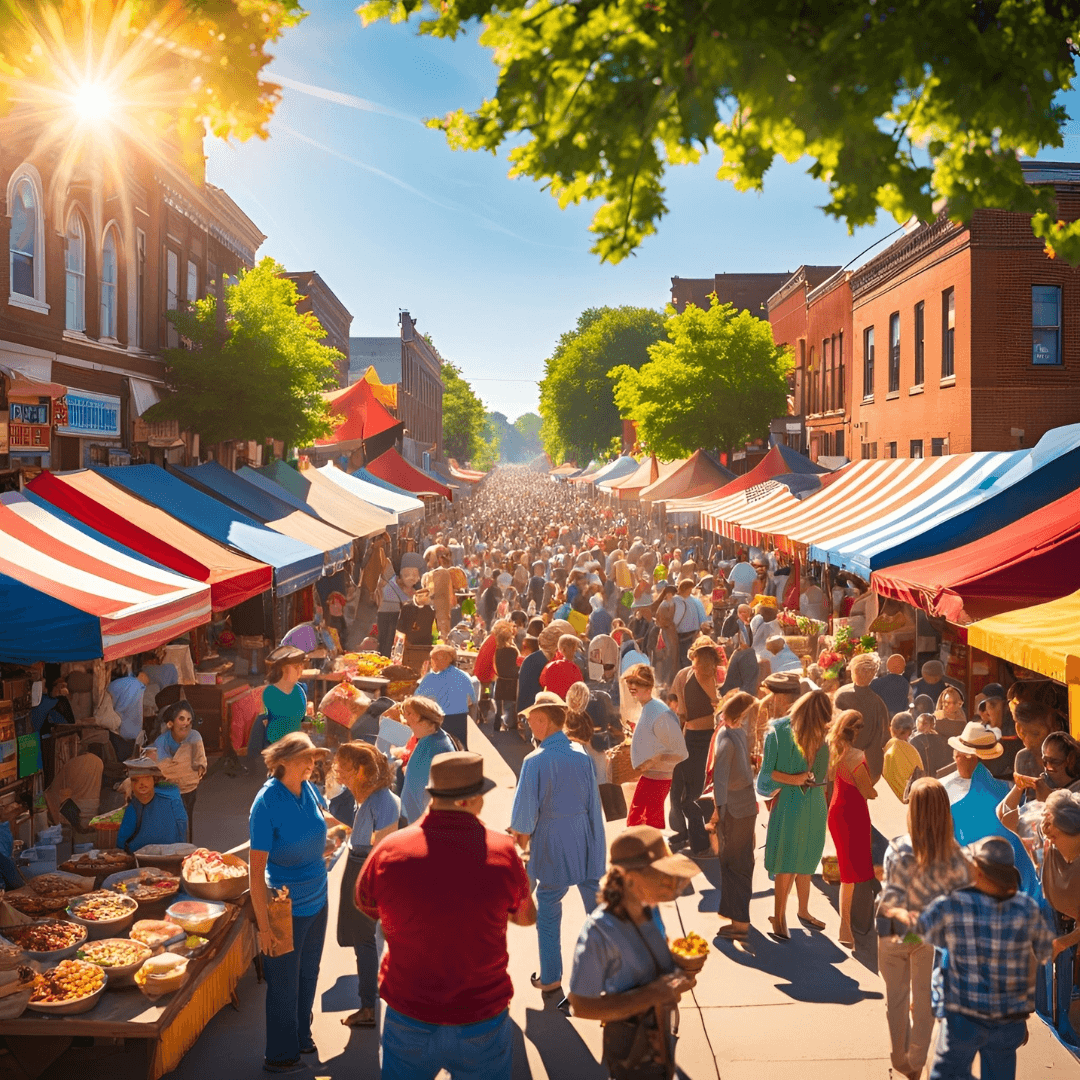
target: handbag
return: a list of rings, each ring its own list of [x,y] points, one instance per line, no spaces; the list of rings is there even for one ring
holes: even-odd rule
[[[111,693],[106,690],[94,711],[94,721],[98,725],[113,733],[118,733],[122,723],[122,718],[115,709]]]
[[[624,793],[619,785],[612,783],[600,783],[599,792],[605,821],[614,821],[626,819],[628,815],[628,809]]]
[[[622,743],[607,752],[610,769],[611,783],[617,785],[634,782],[643,774],[644,770],[633,766],[631,758],[631,741],[627,737]]]
[[[293,951],[292,902],[287,885],[279,889],[272,890],[268,898],[268,923],[272,939],[269,949],[265,955],[272,957],[278,957]]]

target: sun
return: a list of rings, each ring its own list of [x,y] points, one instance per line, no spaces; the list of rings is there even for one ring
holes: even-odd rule
[[[78,85],[71,96],[72,106],[78,118],[85,123],[96,123],[109,121],[113,117],[118,104],[115,93],[104,82],[92,81]]]

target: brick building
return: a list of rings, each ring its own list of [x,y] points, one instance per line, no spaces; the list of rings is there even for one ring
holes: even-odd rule
[[[776,273],[740,273],[716,274],[712,278],[692,279],[671,277],[671,303],[677,312],[682,312],[688,302],[706,310],[710,305],[710,294],[715,292],[720,303],[730,303],[739,311],[745,310],[758,317],[767,318],[766,305],[770,296],[792,276],[790,272]]]
[[[284,275],[295,283],[300,295],[297,310],[302,313],[312,312],[326,332],[321,344],[337,349],[344,356],[338,367],[338,386],[343,387],[349,385],[350,359],[350,330],[353,316],[316,271],[302,272],[289,272]]]
[[[148,425],[138,418],[159,397],[165,371],[159,350],[178,340],[164,313],[204,295],[218,278],[254,265],[255,254],[265,237],[223,190],[189,176],[179,165],[131,152],[112,169],[90,159],[63,173],[59,150],[38,147],[35,127],[16,111],[0,121],[0,188],[5,194],[0,241],[8,247],[9,259],[0,261],[0,419],[0,471],[45,467],[71,469],[93,463],[123,462],[133,453],[153,458],[181,443],[174,425]],[[117,176],[123,176],[124,191],[116,189]]]
[[[808,454],[813,461],[832,467],[842,465],[849,457],[848,406],[850,399],[850,363],[852,352],[852,298],[849,271],[839,270],[807,293],[807,328],[808,348],[805,355],[805,367],[799,379],[798,398],[805,417]]]
[[[430,453],[434,460],[443,460],[442,406],[443,386],[441,373],[442,359],[437,350],[416,328],[416,324],[408,311],[402,311],[399,316],[401,331],[401,352],[402,362],[398,401],[398,415],[405,425],[403,440],[403,455],[414,464],[421,465],[423,453]]]
[[[850,457],[914,457],[1031,446],[1050,428],[1080,421],[1080,271],[1046,256],[1042,243],[1033,237],[1027,215],[981,209],[966,228],[943,217],[920,225],[851,275],[853,348]],[[1031,162],[1022,164],[1029,183],[1054,186],[1060,219],[1072,220],[1080,216],[1080,164]]]

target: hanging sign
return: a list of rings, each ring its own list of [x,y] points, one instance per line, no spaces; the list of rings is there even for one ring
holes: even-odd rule
[[[50,408],[49,399],[42,398],[29,401],[10,400],[9,405],[9,415],[8,436],[9,446],[11,450],[41,449],[48,450],[50,446]]]
[[[119,439],[121,435],[121,414],[119,397],[85,391],[69,389],[65,399],[67,415],[63,424],[57,423],[57,433],[63,435],[102,438]]]

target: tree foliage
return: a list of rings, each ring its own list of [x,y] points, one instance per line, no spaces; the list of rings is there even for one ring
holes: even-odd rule
[[[272,58],[265,47],[305,16],[298,0],[37,0],[0,6],[0,112],[18,103],[30,117],[56,126],[55,141],[69,145],[81,132],[59,124],[88,80],[104,89],[117,105],[114,128],[145,146],[178,141],[188,167],[201,178],[203,166],[203,139],[207,128],[218,137],[267,137],[268,122],[280,97],[280,88],[260,75]],[[102,131],[96,126],[92,136],[99,139]]]
[[[611,370],[615,400],[623,415],[637,422],[639,439],[650,452],[665,458],[685,457],[700,448],[728,450],[761,436],[772,418],[786,412],[787,378],[793,362],[788,352],[774,344],[770,323],[719,302],[714,294],[708,311],[689,304],[680,315],[668,307],[667,340],[649,347],[649,360],[639,370],[626,366]]]
[[[1033,228],[1073,264],[1080,263],[1080,223],[1058,224],[1051,189],[1031,190],[1024,182],[1017,156],[1062,146],[1066,114],[1058,95],[1071,87],[1080,31],[1080,5],[1053,0],[914,0],[908,3],[844,0],[814,4],[793,0],[684,4],[665,0],[371,0],[358,9],[363,20],[403,21],[418,12],[420,34],[456,38],[475,19],[498,67],[498,91],[473,112],[458,110],[437,121],[453,147],[494,152],[508,143],[511,176],[528,176],[550,187],[560,205],[597,200],[594,250],[603,260],[620,261],[653,232],[666,209],[663,177],[669,165],[694,163],[713,146],[724,154],[718,175],[741,190],[760,189],[773,159],[810,159],[809,172],[828,186],[827,212],[853,227],[873,221],[879,206],[903,221],[913,214],[931,221],[935,200],[945,197],[954,216],[965,221],[978,206],[1035,213]]]
[[[612,440],[621,436],[621,422],[608,373],[615,367],[638,368],[648,360],[648,348],[663,337],[664,315],[652,309],[624,306],[588,309],[580,315],[575,329],[561,336],[553,354],[545,363],[545,376],[540,385],[541,437],[546,451],[556,464],[566,460],[575,460],[582,465],[608,447]]]
[[[485,439],[485,406],[462,375],[459,366],[445,360],[442,367],[443,389],[443,445],[446,454],[464,463],[473,459],[480,450]]]
[[[195,302],[191,310],[167,312],[167,317],[191,347],[165,349],[166,381],[171,394],[146,412],[147,420],[178,420],[182,428],[195,430],[209,444],[235,439],[256,441],[281,440],[291,447],[304,447],[333,431],[330,409],[321,392],[334,387],[341,353],[320,343],[326,332],[312,313],[297,312],[298,293],[294,282],[282,276],[285,269],[271,258],[264,258],[251,270],[242,270],[235,284],[225,286],[226,330],[223,337],[217,326],[217,298],[213,294]]]

